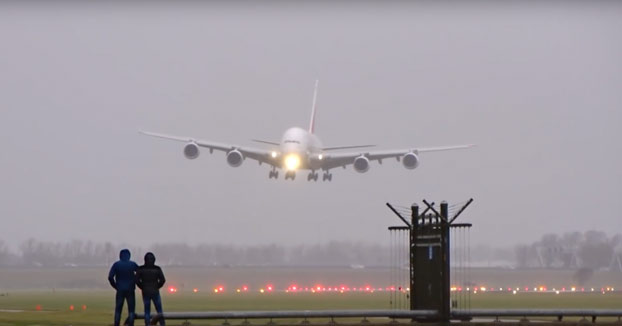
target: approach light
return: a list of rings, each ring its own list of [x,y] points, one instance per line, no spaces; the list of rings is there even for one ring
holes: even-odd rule
[[[292,171],[296,170],[300,167],[301,161],[300,157],[298,155],[294,154],[290,154],[286,156],[284,163],[287,170]]]

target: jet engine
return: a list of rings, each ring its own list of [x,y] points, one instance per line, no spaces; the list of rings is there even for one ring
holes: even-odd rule
[[[402,157],[402,162],[404,167],[408,169],[415,169],[419,164],[419,160],[418,156],[415,153],[411,152],[406,154]]]
[[[234,167],[238,167],[242,164],[243,160],[243,156],[242,153],[237,150],[233,150],[229,151],[226,156],[227,163],[231,166]]]
[[[355,159],[353,164],[355,171],[356,171],[360,173],[364,173],[368,171],[370,166],[370,163],[368,158],[362,155],[356,158]]]
[[[187,159],[194,159],[198,158],[200,153],[198,145],[194,142],[191,142],[186,145],[185,146],[183,151],[184,155]]]

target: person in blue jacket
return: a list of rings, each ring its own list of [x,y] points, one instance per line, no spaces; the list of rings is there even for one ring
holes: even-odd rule
[[[110,284],[116,291],[115,305],[114,324],[115,326],[119,326],[124,301],[127,300],[128,308],[128,320],[129,326],[133,326],[135,311],[135,273],[138,267],[136,263],[130,260],[131,255],[129,249],[124,249],[120,251],[120,260],[114,263],[111,268],[108,277]]]

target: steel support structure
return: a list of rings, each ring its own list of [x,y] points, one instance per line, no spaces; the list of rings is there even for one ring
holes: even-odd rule
[[[421,213],[417,204],[413,204],[410,208],[411,212],[410,223],[391,204],[387,203],[388,207],[404,222],[405,226],[391,226],[388,230],[409,230],[409,246],[410,311],[429,310],[435,310],[439,313],[434,316],[423,316],[413,317],[418,321],[425,321],[447,323],[453,318],[451,308],[451,267],[450,260],[451,246],[450,231],[452,227],[471,227],[471,224],[462,224],[454,223],[458,216],[473,202],[471,198],[454,216],[450,216],[448,203],[444,201],[440,204],[440,212],[435,209],[434,204],[423,200],[427,208]]]

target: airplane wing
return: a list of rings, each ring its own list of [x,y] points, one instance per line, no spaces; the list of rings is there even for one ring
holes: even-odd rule
[[[280,167],[280,162],[276,159],[272,157],[272,152],[268,150],[235,145],[194,139],[189,137],[167,135],[167,134],[156,133],[144,131],[139,131],[140,133],[148,136],[166,139],[180,142],[193,143],[201,147],[208,148],[212,152],[215,150],[227,153],[233,150],[238,150],[246,158],[248,158],[277,167]]]
[[[370,161],[377,161],[382,164],[382,160],[395,158],[399,161],[401,157],[409,153],[413,153],[417,155],[421,153],[443,151],[462,149],[466,149],[475,146],[471,144],[469,145],[446,146],[440,147],[431,147],[395,150],[378,151],[364,152],[366,151],[345,153],[325,154],[322,159],[322,169],[329,170],[338,167],[346,167],[346,166],[354,163],[354,161],[357,157],[364,156]]]

